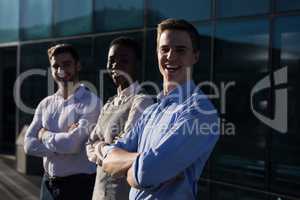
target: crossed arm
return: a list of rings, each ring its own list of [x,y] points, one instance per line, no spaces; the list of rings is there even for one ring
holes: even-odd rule
[[[89,141],[86,147],[88,159],[92,162],[93,162],[101,166],[102,164],[104,150],[102,149],[106,145],[109,143],[104,142],[104,138],[102,136],[100,132],[100,128],[99,127],[97,127],[102,125],[101,118],[100,120],[101,115],[100,114],[97,125],[90,135],[90,143]],[[153,100],[150,97],[146,96],[139,96],[138,98],[134,99],[128,115],[127,120],[123,128],[123,133],[128,133],[138,120],[140,117],[142,113],[149,105],[153,104]],[[133,160],[133,154],[129,152],[128,151],[129,155],[124,157],[125,158],[124,163],[127,167],[124,168],[122,174],[126,175],[127,171],[131,165],[133,163],[132,158]],[[118,135],[114,137],[112,143],[118,142],[117,141],[117,140],[122,138],[126,134],[122,134],[121,136]],[[117,151],[115,151],[116,149],[113,151],[117,156],[120,152],[123,157],[126,152],[127,151],[125,151],[121,153],[121,148]],[[117,164],[114,159],[113,164]],[[126,173],[125,173],[124,169],[127,168]],[[119,175],[119,172],[115,173]],[[119,161],[118,164],[120,164]],[[129,165],[130,162],[130,166]]]
[[[138,187],[137,183],[135,182],[134,177],[132,165],[133,163],[139,155],[139,153],[133,152],[129,152],[125,150],[119,148],[115,148],[110,151],[110,152],[104,160],[103,159],[102,167],[104,171],[116,177],[125,176],[127,176],[127,180],[128,184],[132,187]]]
[[[88,127],[95,122],[99,114],[100,107],[98,106],[91,112],[81,115],[77,122],[72,123],[65,132],[54,132],[46,128],[42,121],[43,110],[42,108],[42,104],[41,102],[36,111],[36,112],[32,122],[26,132],[24,142],[24,149],[26,153],[34,156],[43,157],[50,157],[59,154],[72,154],[80,152],[82,145],[86,140],[88,136]]]

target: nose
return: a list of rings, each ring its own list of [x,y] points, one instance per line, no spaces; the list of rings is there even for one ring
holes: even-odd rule
[[[174,60],[176,56],[176,52],[173,50],[171,48],[167,54],[167,59],[170,60]]]

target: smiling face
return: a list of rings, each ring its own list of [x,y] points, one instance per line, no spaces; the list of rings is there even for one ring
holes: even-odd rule
[[[135,82],[135,71],[137,63],[137,58],[133,49],[120,44],[116,44],[112,46],[111,46],[109,50],[108,56],[107,69],[111,71],[110,72],[112,79],[115,85],[118,87],[122,84],[126,85],[130,85],[134,80]]]
[[[50,61],[52,74],[53,79],[58,83],[65,82],[65,81],[70,82],[74,82],[78,81],[78,73],[80,70],[80,66],[79,61],[75,61],[75,60],[70,53],[66,52],[65,53],[61,53],[51,57]]]
[[[159,68],[164,80],[164,87],[169,88],[166,90],[170,91],[170,89],[175,88],[174,84],[181,84],[190,79],[192,67],[198,60],[199,52],[193,49],[192,41],[189,35],[186,31],[180,30],[167,29],[161,33],[158,43],[157,53],[158,57]]]

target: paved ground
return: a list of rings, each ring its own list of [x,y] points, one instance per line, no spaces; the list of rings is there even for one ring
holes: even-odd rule
[[[15,157],[11,156],[4,155],[0,155],[0,200],[38,200],[39,198],[39,190],[41,178],[40,176],[26,176],[17,172],[15,166]]]

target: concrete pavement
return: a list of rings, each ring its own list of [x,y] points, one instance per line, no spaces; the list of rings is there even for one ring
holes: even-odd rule
[[[15,156],[0,155],[0,200],[38,200],[39,198],[39,194],[41,177],[39,176],[29,176],[21,174],[16,171],[15,164]]]

